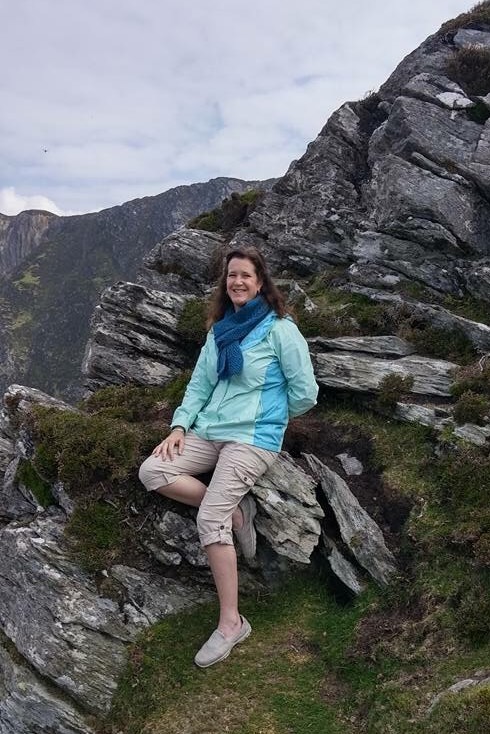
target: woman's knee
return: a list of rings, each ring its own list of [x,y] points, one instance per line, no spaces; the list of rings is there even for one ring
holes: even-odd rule
[[[162,462],[152,455],[145,460],[140,466],[138,474],[139,479],[148,491],[154,491],[168,485],[168,479],[165,472],[163,470]]]

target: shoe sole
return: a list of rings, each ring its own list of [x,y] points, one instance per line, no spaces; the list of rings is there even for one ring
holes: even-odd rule
[[[224,660],[229,656],[234,647],[242,642],[247,639],[251,635],[252,629],[250,626],[233,644],[224,655],[206,664],[200,664],[194,660],[195,664],[200,668],[204,669],[210,667],[215,664]]]
[[[257,512],[255,501],[248,504],[250,509],[249,521],[252,526],[255,536],[254,552],[253,555],[246,555],[244,552],[240,542],[239,543],[242,553],[243,557],[247,560],[252,560],[256,555],[256,531],[254,526],[254,522]]]

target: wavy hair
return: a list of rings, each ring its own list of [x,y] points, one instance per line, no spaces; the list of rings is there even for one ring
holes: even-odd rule
[[[273,282],[263,255],[253,245],[235,249],[227,253],[224,259],[223,268],[208,309],[207,326],[208,330],[215,323],[223,318],[227,310],[234,305],[228,295],[226,286],[227,282],[228,266],[232,258],[247,259],[253,263],[257,277],[262,282],[260,293],[275,312],[281,318],[287,315],[285,298]]]

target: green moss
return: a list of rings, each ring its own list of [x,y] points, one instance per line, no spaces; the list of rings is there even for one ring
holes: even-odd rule
[[[16,481],[22,484],[30,490],[40,505],[45,508],[55,503],[50,484],[40,477],[30,461],[25,460],[21,460],[18,466],[16,474]]]
[[[363,686],[365,674],[371,679],[380,672],[359,671],[345,660],[345,651],[354,634],[355,627],[368,602],[368,595],[347,609],[342,609],[318,580],[295,580],[280,592],[244,600],[243,612],[252,621],[254,632],[245,645],[237,647],[227,661],[204,672],[192,664],[193,655],[215,623],[216,605],[206,605],[188,614],[167,618],[142,635],[132,650],[130,664],[119,685],[109,719],[112,731],[135,734],[140,731],[195,734],[218,731],[254,734],[261,731],[302,734],[322,733],[343,734],[345,729],[338,711],[323,691],[322,680],[328,669],[340,688],[350,691],[350,682]]]
[[[71,517],[66,527],[66,535],[70,539],[74,556],[83,568],[89,571],[95,571],[105,569],[117,560],[124,558],[124,532],[121,525],[122,518],[118,510],[110,505],[100,502],[95,502],[90,504],[77,507]]]
[[[114,419],[121,419],[130,423],[140,422],[152,418],[155,408],[159,401],[166,399],[168,387],[148,387],[132,385],[122,385],[103,388],[94,393],[80,403],[80,407],[89,413],[103,414]]]
[[[206,231],[215,232],[220,229],[220,224],[219,210],[216,209],[197,216],[187,223],[188,228],[197,229]]]
[[[83,492],[88,486],[105,481],[121,481],[138,466],[139,453],[142,437],[136,428],[121,420],[99,414],[87,415],[37,406],[33,411],[37,436],[34,466],[48,480],[60,479],[72,491]]]

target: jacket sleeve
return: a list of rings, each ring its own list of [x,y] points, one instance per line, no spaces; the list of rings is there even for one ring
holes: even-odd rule
[[[211,382],[208,376],[207,361],[214,349],[214,339],[211,335],[211,332],[209,332],[205,343],[201,350],[200,354],[186,389],[182,403],[175,411],[172,420],[171,427],[177,426],[181,426],[187,431],[193,424],[199,412],[208,400],[214,389],[216,383]]]
[[[303,414],[315,405],[317,401],[318,389],[309,352],[308,344],[293,321],[287,317],[277,321],[276,326],[271,333],[276,354],[279,360],[282,371],[287,381],[287,392],[289,416],[294,417]]]

